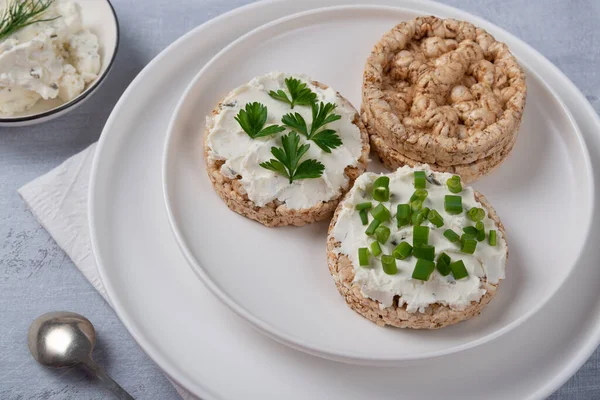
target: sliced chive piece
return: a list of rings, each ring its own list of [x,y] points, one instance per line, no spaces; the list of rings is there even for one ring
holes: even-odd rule
[[[431,210],[427,207],[425,207],[421,209],[420,213],[423,214],[423,218],[426,219],[427,219],[430,211]]]
[[[385,226],[380,226],[375,229],[375,234],[376,238],[379,243],[384,244],[386,243],[390,236],[391,232],[389,228]]]
[[[430,210],[428,214],[428,220],[434,225],[438,228],[442,227],[444,225],[444,221],[442,216],[435,210]]]
[[[368,248],[359,248],[358,250],[359,264],[361,266],[368,266],[370,262],[369,261],[369,252]]]
[[[398,271],[396,263],[396,260],[393,256],[389,255],[383,255],[382,254],[381,259],[383,270],[386,274],[391,275],[395,275]]]
[[[362,202],[364,203],[360,203],[355,206],[355,209],[360,211],[361,210],[366,210],[371,208],[372,207],[372,203],[370,202]]]
[[[443,234],[450,242],[455,243],[460,241],[460,236],[451,229],[447,229]]]
[[[411,208],[409,204],[399,204],[397,207],[397,211],[396,216],[398,228],[410,224],[411,218]]]
[[[426,187],[426,175],[424,171],[415,171],[414,174],[414,187],[417,189],[425,189]]]
[[[412,196],[411,195],[410,201],[420,200],[423,201],[428,197],[428,193],[426,189],[416,189]]]
[[[467,213],[468,218],[475,222],[481,221],[485,216],[485,211],[481,208],[475,207],[470,208]]]
[[[413,212],[411,217],[411,221],[414,226],[420,226],[424,220],[424,217],[422,213],[418,211],[417,212]]]
[[[433,261],[429,261],[424,259],[418,259],[416,263],[415,268],[413,271],[412,278],[417,279],[423,281],[427,281],[430,277],[435,268],[435,264]]]
[[[374,200],[382,202],[388,201],[390,196],[389,187],[389,183],[390,179],[386,176],[381,176],[374,181],[373,186],[373,196]]]
[[[434,261],[435,255],[435,247],[430,245],[420,244],[418,245],[414,245],[413,248],[413,254],[416,258],[420,259],[424,259],[430,261]]]
[[[403,241],[393,250],[392,255],[397,259],[403,260],[410,256],[412,252],[413,248],[409,243]]]
[[[476,238],[478,238],[477,237],[479,233],[478,229],[474,226],[468,226],[463,228],[463,232]]]
[[[379,226],[381,223],[381,221],[376,219],[374,219],[369,225],[365,232],[368,236],[372,236],[375,232],[375,231]]]
[[[385,205],[381,204],[380,204],[375,207],[375,208],[371,209],[371,213],[374,218],[383,222],[388,221],[390,218],[391,214],[390,212]]]
[[[447,212],[452,215],[460,214],[463,210],[462,205],[462,198],[461,196],[451,195],[446,195],[445,198],[444,206],[446,211]]]
[[[436,265],[436,269],[437,268],[439,273],[443,276],[447,276],[451,271],[449,266],[451,262],[451,258],[445,253],[441,253],[438,257]]]
[[[450,192],[455,193],[459,193],[462,191],[462,187],[460,177],[456,175],[453,176],[447,180],[447,185]]]
[[[379,242],[375,241],[376,242],[372,242],[370,246],[372,254],[376,257],[380,255],[382,252]]]
[[[374,200],[382,202],[385,202],[389,200],[390,195],[389,188],[379,187],[373,189],[373,196]]]
[[[477,234],[476,239],[481,242],[481,241],[485,240],[485,227],[482,221],[478,221],[476,224]]]
[[[423,205],[423,201],[416,199],[418,200],[410,201],[410,205],[412,212],[420,211],[421,210]]]
[[[490,246],[496,246],[496,230],[490,230],[489,232],[489,236],[488,241]]]
[[[476,239],[473,235],[465,234],[461,236],[461,252],[463,252],[468,254],[472,254],[475,252],[477,245],[477,241]]]
[[[368,224],[368,214],[366,209],[364,209],[359,211],[359,215],[363,226]]]
[[[427,245],[428,243],[429,234],[430,230],[429,227],[423,226],[414,226],[413,229],[413,246],[420,245]]]
[[[449,266],[455,279],[458,280],[469,276],[468,272],[462,260],[458,260],[458,261],[451,263],[450,266]]]

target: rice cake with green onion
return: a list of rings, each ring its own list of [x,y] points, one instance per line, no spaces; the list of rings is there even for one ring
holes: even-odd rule
[[[389,325],[402,328],[437,329],[477,316],[495,295],[500,281],[504,279],[508,250],[504,228],[495,211],[483,195],[463,185],[449,173],[434,172],[427,164],[415,168],[405,166],[390,174],[380,175],[368,172],[361,175],[338,206],[329,227],[327,249],[329,269],[338,290],[353,310],[380,326]],[[390,230],[389,235],[378,236],[366,229],[373,224]],[[388,197],[376,202],[373,198],[373,192],[388,192]],[[415,178],[415,171],[425,171],[425,178]],[[367,226],[359,214],[368,212]],[[482,229],[473,235],[476,226]],[[410,207],[410,217],[405,211]],[[425,189],[421,188],[425,180]]]
[[[256,78],[230,92],[215,108],[208,118],[204,138],[204,152],[207,172],[214,189],[232,211],[271,227],[290,225],[298,226],[330,218],[340,200],[367,166],[370,147],[367,134],[356,110],[349,101],[331,88],[307,77],[273,72]],[[318,118],[322,118],[320,128],[310,137],[312,131]],[[300,157],[294,161],[289,161],[294,150]],[[288,157],[289,164],[281,162],[282,157]],[[294,168],[294,174],[288,167]]]

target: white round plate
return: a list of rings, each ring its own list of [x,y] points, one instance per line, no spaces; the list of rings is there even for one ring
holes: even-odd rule
[[[577,266],[550,302],[525,323],[495,340],[468,350],[430,360],[415,361],[398,368],[374,368],[340,363],[310,356],[281,345],[254,331],[212,295],[190,269],[171,234],[162,196],[161,159],[169,120],[177,103],[199,68],[227,44],[253,28],[291,13],[328,5],[353,4],[352,0],[287,0],[256,3],[222,16],[194,30],[173,44],[151,63],[128,88],[109,119],[97,149],[90,189],[90,223],[93,248],[105,288],[118,315],[139,344],[168,375],[191,392],[205,399],[263,398],[394,399],[437,398],[538,399],[549,395],[581,366],[600,342],[600,300],[598,296],[600,246],[587,246]],[[426,13],[472,20],[506,42],[549,83],[573,113],[588,145],[595,170],[600,164],[600,120],[585,98],[555,67],[527,45],[491,24],[459,10],[425,1],[377,0],[380,5],[400,4]],[[596,215],[589,243],[600,242],[599,219]],[[431,384],[433,376],[439,384]]]
[[[225,48],[201,70],[190,86],[174,114],[166,143],[164,167],[165,198],[173,230],[186,258],[196,273],[217,296],[240,315],[277,340],[309,353],[337,360],[374,365],[392,365],[406,360],[440,356],[486,342],[524,321],[546,303],[569,275],[584,245],[591,219],[593,182],[589,157],[577,125],[563,105],[535,72],[527,67],[528,102],[515,150],[501,167],[475,184],[495,206],[507,230],[510,252],[507,276],[494,300],[478,318],[444,329],[431,331],[382,329],[349,309],[335,288],[327,266],[325,248],[328,222],[302,227],[268,228],[232,212],[213,191],[205,170],[203,143],[205,118],[230,90],[254,77],[275,70],[309,74],[313,78],[332,86],[360,108],[362,74],[365,61],[375,42],[398,22],[414,18],[423,12],[384,7],[358,6],[314,10],[277,20],[252,31]],[[547,252],[565,245],[570,251]],[[548,235],[549,231],[562,232],[558,235]]]
[[[30,109],[24,112],[13,116],[0,118],[0,127],[12,127],[32,125],[48,121],[72,111],[90,97],[100,86],[109,74],[117,54],[119,43],[119,25],[116,13],[109,0],[77,0],[81,14],[83,26],[88,29],[97,36],[100,47],[101,67],[97,79],[88,84],[85,90],[79,96],[64,104],[60,99],[48,100],[42,100]]]

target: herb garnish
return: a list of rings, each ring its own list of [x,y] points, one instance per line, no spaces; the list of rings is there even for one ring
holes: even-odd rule
[[[56,0],[7,0],[5,7],[0,16],[0,41],[4,39],[8,36],[30,25],[41,22],[45,22],[55,20],[61,16],[45,19],[41,19],[42,15],[51,5]]]
[[[309,88],[307,88],[307,84],[295,78],[286,78],[285,83],[291,95],[291,100],[283,90],[274,91],[270,91],[269,94],[272,98],[286,103],[290,105],[293,110],[295,105],[311,105],[316,101],[317,95]]]
[[[330,103],[324,104],[322,101],[318,106],[315,102],[311,104],[312,110],[312,124],[309,132],[305,119],[298,113],[290,113],[283,116],[282,123],[293,130],[305,135],[308,139],[314,141],[324,152],[331,153],[331,149],[334,149],[342,145],[342,141],[336,131],[331,129],[321,129],[327,124],[341,119],[341,116],[333,113],[337,104]]]
[[[272,125],[264,128],[267,118],[267,107],[262,104],[257,102],[255,102],[246,104],[245,110],[240,110],[235,119],[246,133],[253,139],[270,135],[284,131],[285,127],[277,125]]]
[[[272,147],[271,152],[276,159],[272,159],[266,162],[261,163],[260,166],[266,169],[279,173],[289,179],[290,184],[295,180],[320,177],[324,171],[325,167],[322,163],[314,159],[309,159],[299,163],[300,159],[308,150],[310,146],[309,144],[300,145],[300,137],[296,132],[292,131],[287,135],[282,136],[282,147]]]

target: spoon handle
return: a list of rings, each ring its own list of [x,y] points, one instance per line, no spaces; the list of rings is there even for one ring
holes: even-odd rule
[[[103,369],[99,366],[90,358],[81,362],[97,379],[101,381],[104,386],[108,389],[120,400],[134,400],[134,398],[130,395],[115,381],[111,377],[105,373]]]

